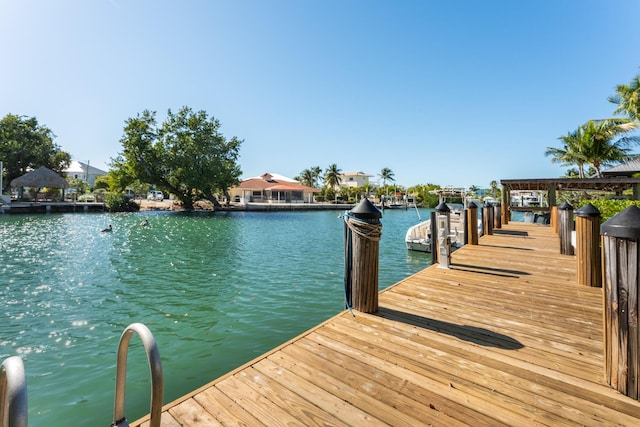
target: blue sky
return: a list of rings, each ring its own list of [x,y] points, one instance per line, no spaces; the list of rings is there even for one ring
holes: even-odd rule
[[[565,170],[543,155],[547,146],[559,146],[558,138],[590,119],[610,117],[615,107],[606,100],[619,84],[628,84],[640,70],[640,3],[636,0],[441,1],[315,0],[215,0],[205,1],[121,0],[0,0],[0,118],[9,113],[36,118],[56,134],[56,143],[76,159],[104,169],[122,149],[120,142],[125,121],[146,109],[156,111],[161,122],[170,108],[175,111],[186,105],[219,119],[223,135],[243,139],[240,162],[244,178],[271,172],[294,177],[307,167],[337,165],[343,171],[362,171],[377,177],[385,166],[393,171],[398,185],[430,184],[487,187],[491,180],[559,177]]]

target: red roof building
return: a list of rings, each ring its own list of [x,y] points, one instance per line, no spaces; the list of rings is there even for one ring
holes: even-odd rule
[[[315,188],[302,185],[297,181],[280,175],[266,173],[258,177],[246,179],[236,186],[230,189],[231,198],[232,202],[240,203],[244,204],[249,203],[314,203],[314,193],[321,191]]]

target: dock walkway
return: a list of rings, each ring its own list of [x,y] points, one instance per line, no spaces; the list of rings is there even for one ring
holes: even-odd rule
[[[344,312],[224,376],[163,407],[162,426],[294,425],[371,426],[422,426],[426,425],[521,426],[543,425],[640,426],[640,404],[610,388],[603,380],[602,289],[576,285],[575,256],[559,255],[559,242],[550,227],[512,222],[490,236],[481,237],[479,246],[466,246],[454,252],[450,271],[432,266],[400,282],[380,294],[379,311],[376,315]],[[131,425],[149,426],[146,416]]]

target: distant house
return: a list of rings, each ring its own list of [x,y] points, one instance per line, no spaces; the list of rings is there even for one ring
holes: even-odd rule
[[[377,186],[370,182],[369,183],[369,178],[373,176],[362,172],[346,172],[341,174],[340,175],[340,186],[352,188],[357,187],[362,187],[367,184],[371,185],[373,187]]]
[[[315,188],[302,185],[297,181],[281,175],[266,173],[261,176],[247,179],[229,190],[232,202],[241,203],[313,203],[314,199],[313,194],[320,191]]]
[[[63,171],[67,177],[69,177],[82,180],[88,183],[89,186],[93,188],[97,177],[102,176],[107,174],[107,172],[97,168],[89,165],[89,164],[76,161],[72,161],[69,167]]]

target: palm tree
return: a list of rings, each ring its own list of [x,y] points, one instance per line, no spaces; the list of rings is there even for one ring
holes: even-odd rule
[[[611,102],[617,104],[617,108],[615,109],[614,114],[621,114],[629,118],[634,121],[640,121],[640,74],[634,77],[629,85],[618,85],[616,88],[616,94],[607,99]]]
[[[310,169],[313,177],[313,184],[312,186],[317,188],[322,174],[322,170],[319,166],[315,166]]]
[[[630,157],[631,145],[640,143],[640,136],[623,136],[637,128],[637,124],[626,118],[608,118],[610,119],[591,120],[580,126],[577,130],[559,138],[564,142],[563,148],[548,147],[545,153],[546,156],[553,156],[552,162],[561,163],[565,166],[577,165],[580,178],[585,178],[584,168],[587,164],[592,166],[597,177],[601,177],[601,168],[606,165],[626,160]]]
[[[337,191],[336,191],[339,186],[341,182],[341,171],[335,163],[327,168],[325,172],[324,179],[327,189],[331,188],[334,194],[337,201]]]
[[[314,181],[315,181],[312,170],[308,169],[306,169],[301,172],[299,176],[295,178],[296,180],[300,181],[300,183],[307,186],[312,187],[314,186]]]
[[[586,160],[581,150],[583,143],[582,128],[579,128],[575,131],[569,132],[564,136],[557,138],[563,141],[563,148],[548,147],[545,152],[545,156],[552,156],[552,163],[560,163],[564,166],[570,166],[575,165],[577,166],[580,178],[584,178],[584,167]]]
[[[590,120],[582,126],[582,152],[586,163],[592,166],[595,170],[597,177],[601,177],[601,168],[610,164],[630,159],[631,150],[630,146],[636,144],[640,144],[640,137],[636,135],[632,136],[623,136],[636,129],[638,125],[626,118],[611,118],[600,120]]]
[[[386,182],[387,180],[391,181],[395,181],[394,176],[394,174],[391,169],[384,167],[381,171],[379,176],[383,181],[383,187],[386,187]]]

